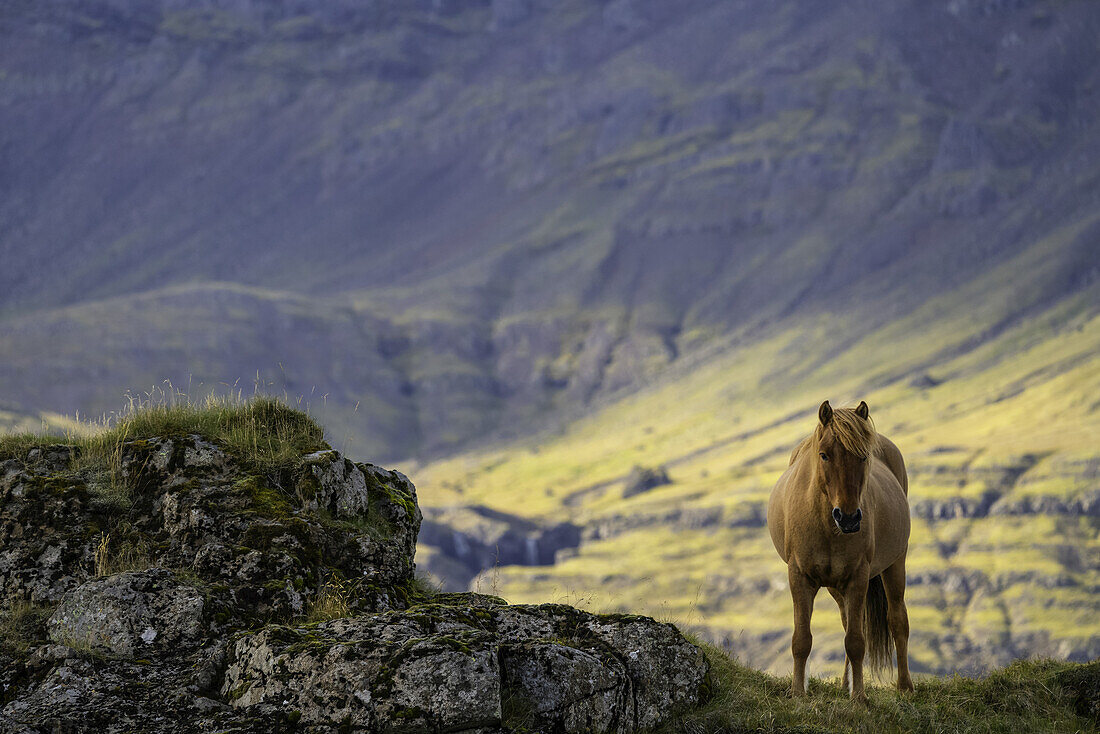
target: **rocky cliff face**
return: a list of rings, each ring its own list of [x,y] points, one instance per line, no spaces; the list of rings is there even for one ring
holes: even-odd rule
[[[575,549],[581,543],[581,528],[569,522],[538,523],[519,516],[482,506],[452,507],[430,509],[419,536],[420,548],[427,551],[427,562],[422,569],[449,591],[464,591],[471,580],[484,570],[507,565],[538,566],[552,565],[560,551]]]
[[[55,446],[23,449],[0,464],[0,606],[5,633],[0,641],[0,732],[25,733],[44,731],[480,731],[629,732],[659,724],[673,712],[700,702],[708,669],[704,658],[674,627],[644,617],[591,615],[562,605],[510,606],[498,598],[469,594],[433,594],[414,578],[413,552],[421,520],[415,489],[406,477],[328,450],[304,454],[288,469],[262,471],[199,434],[120,440],[109,473],[89,470],[79,447]]]

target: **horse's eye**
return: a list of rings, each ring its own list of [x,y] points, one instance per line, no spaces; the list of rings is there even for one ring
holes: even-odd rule
[[[823,461],[828,461],[829,457],[824,452],[820,452],[819,455]]]

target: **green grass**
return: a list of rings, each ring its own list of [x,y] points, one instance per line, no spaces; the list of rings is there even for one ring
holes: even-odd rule
[[[30,602],[25,600],[16,600],[0,610],[0,652],[19,654],[25,652],[30,646],[40,643],[46,639],[45,624],[53,610],[52,606]]]
[[[295,466],[303,454],[329,448],[324,439],[323,429],[306,414],[270,397],[258,395],[248,399],[211,397],[196,403],[178,394],[170,394],[165,398],[134,402],[123,412],[99,423],[81,425],[78,431],[69,431],[64,435],[23,433],[0,436],[0,459],[22,459],[31,448],[53,445],[68,445],[76,449],[71,471],[103,472],[109,485],[101,490],[104,494],[119,493],[124,497],[128,491],[121,479],[122,448],[129,442],[151,438],[184,438],[195,434],[215,443],[251,470],[261,473],[269,473]]]
[[[175,391],[141,401],[132,400],[125,411],[97,423],[81,423],[64,435],[27,433],[0,435],[0,459],[24,459],[33,447],[67,446],[73,449],[68,466],[52,475],[48,481],[60,489],[83,484],[91,494],[94,505],[117,519],[135,504],[138,476],[122,466],[129,447],[139,447],[150,438],[183,439],[197,435],[216,444],[229,454],[249,476],[241,481],[239,488],[250,493],[255,510],[280,517],[290,510],[285,496],[265,479],[297,468],[303,454],[329,448],[321,427],[304,413],[270,397],[258,395],[245,399],[239,396],[209,397],[198,403]],[[148,567],[150,551],[143,546],[112,539],[102,550],[104,574]]]
[[[1077,714],[1078,694],[1074,684],[1077,678],[1086,677],[1094,689],[1100,679],[1100,663],[1085,666],[1047,661],[1020,661],[980,679],[955,678],[917,678],[915,692],[903,695],[891,687],[869,686],[867,706],[853,703],[838,681],[810,680],[808,698],[794,700],[789,694],[790,679],[779,678],[742,666],[713,645],[700,642],[711,666],[710,701],[698,709],[673,718],[656,734],[720,734],[738,732],[864,732],[868,733],[895,732],[940,734],[946,732],[973,732],[981,734],[1028,732],[1096,732],[1097,724]]]

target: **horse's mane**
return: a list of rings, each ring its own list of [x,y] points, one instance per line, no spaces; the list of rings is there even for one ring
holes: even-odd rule
[[[847,451],[861,458],[867,458],[873,455],[877,444],[877,433],[870,418],[864,418],[857,414],[855,409],[846,408],[834,409],[827,426],[823,427],[819,426],[813,436],[819,441],[825,430],[832,430],[834,436]]]

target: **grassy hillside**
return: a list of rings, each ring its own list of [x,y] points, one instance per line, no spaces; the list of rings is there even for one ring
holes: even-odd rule
[[[939,672],[974,671],[1033,653],[1085,660],[1100,655],[1100,522],[1097,484],[1100,376],[1100,292],[1094,287],[1030,317],[999,323],[999,306],[980,293],[1000,276],[993,272],[972,292],[954,294],[849,344],[839,344],[846,329],[841,319],[790,320],[755,342],[739,342],[706,362],[538,438],[428,464],[415,470],[425,505],[483,505],[555,522],[570,520],[586,528],[586,542],[551,567],[508,566],[491,569],[473,582],[515,601],[557,598],[603,610],[633,609],[666,616],[733,650],[751,664],[779,672],[789,671],[790,602],[784,565],[775,553],[763,524],[767,498],[794,445],[813,428],[819,400],[868,401],[878,429],[898,444],[907,459],[914,519],[908,567],[913,669]],[[834,674],[842,665],[842,634],[834,602],[822,593],[814,620],[813,671]],[[666,466],[673,483],[624,499],[623,482],[632,465]],[[792,353],[823,355],[817,363],[791,360]],[[975,305],[964,319],[948,315],[963,312],[955,298]],[[991,331],[997,335],[976,341],[972,334]]]
[[[1096,707],[1097,664],[1074,665],[1049,661],[1020,662],[996,671],[982,680],[954,679],[918,679],[913,694],[901,694],[891,689],[870,688],[868,706],[852,705],[845,690],[834,681],[811,680],[808,699],[792,699],[789,695],[789,679],[782,680],[742,666],[717,649],[704,645],[712,670],[713,698],[705,708],[685,714],[660,731],[670,734],[731,734],[735,732],[813,733],[822,732],[894,732],[938,734],[952,730],[990,734],[997,732],[1084,732],[1097,730]]]

